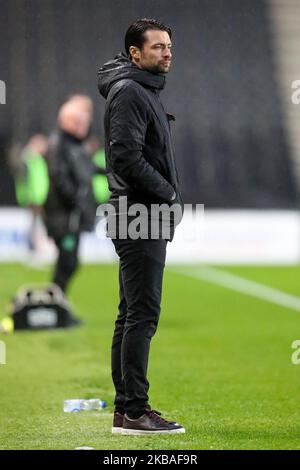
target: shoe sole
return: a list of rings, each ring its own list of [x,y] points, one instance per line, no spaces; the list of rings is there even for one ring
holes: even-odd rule
[[[185,433],[185,429],[183,428],[176,429],[170,430],[147,431],[146,430],[126,429],[124,427],[121,431],[121,434],[124,435],[133,435],[137,436],[142,435],[149,435],[168,434],[176,434]]]
[[[112,434],[121,434],[123,430],[123,428],[121,427],[112,427],[112,431],[111,429]]]

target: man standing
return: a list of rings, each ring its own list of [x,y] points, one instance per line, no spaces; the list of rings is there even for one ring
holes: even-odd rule
[[[158,411],[151,410],[148,401],[148,390],[147,371],[150,342],[156,330],[160,313],[161,293],[167,241],[172,240],[175,227],[179,220],[169,220],[169,236],[164,236],[163,230],[159,230],[158,237],[151,237],[158,220],[150,211],[153,205],[163,204],[169,209],[173,204],[182,207],[169,122],[174,116],[165,113],[158,94],[165,87],[165,75],[171,66],[171,29],[156,20],[140,19],[130,26],[125,37],[125,54],[118,54],[115,59],[105,64],[99,71],[99,91],[107,101],[104,122],[105,126],[107,175],[111,192],[110,202],[115,208],[118,222],[130,220],[130,208],[137,203],[142,204],[148,215],[147,226],[141,238],[131,237],[128,229],[126,237],[120,235],[120,227],[112,240],[120,260],[119,280],[120,290],[119,314],[116,321],[112,347],[112,376],[116,392],[114,420],[112,432],[135,435],[186,432],[179,424],[163,419]],[[125,198],[128,205],[125,220],[120,203]],[[158,219],[166,225],[167,218],[162,214]],[[110,230],[108,218],[108,235]]]
[[[45,223],[50,237],[54,239],[58,252],[58,257],[53,276],[53,282],[66,292],[70,281],[78,267],[78,252],[80,235],[81,231],[88,231],[92,229],[94,224],[96,206],[92,191],[92,179],[94,168],[85,144],[85,140],[90,129],[92,117],[92,103],[89,97],[84,95],[76,95],[62,105],[58,117],[58,125],[59,129],[50,136],[47,157],[50,185],[49,193],[45,205]]]

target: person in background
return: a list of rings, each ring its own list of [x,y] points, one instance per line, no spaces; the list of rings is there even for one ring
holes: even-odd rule
[[[91,161],[89,151],[85,143],[91,126],[93,109],[90,97],[83,95],[74,95],[60,107],[58,118],[58,129],[50,136],[47,160],[50,183],[49,194],[44,206],[45,212],[45,222],[49,236],[54,240],[58,250],[58,256],[53,275],[53,282],[59,286],[63,292],[67,291],[71,279],[77,270],[78,266],[78,255],[80,236],[81,232],[93,230],[96,207],[92,189],[92,178],[95,171],[95,166]]]
[[[19,205],[30,210],[32,217],[28,237],[28,244],[30,252],[31,262],[33,255],[38,255],[37,233],[41,224],[41,217],[44,204],[48,194],[49,186],[49,182],[47,165],[45,159],[48,147],[48,138],[42,134],[36,134],[31,137],[23,148],[16,144],[11,150],[10,155],[10,163],[15,182],[16,198]]]

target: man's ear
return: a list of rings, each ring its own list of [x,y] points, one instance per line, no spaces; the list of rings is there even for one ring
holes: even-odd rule
[[[132,59],[137,60],[135,61],[139,61],[141,56],[141,53],[140,49],[135,46],[130,46],[129,51],[130,54]]]

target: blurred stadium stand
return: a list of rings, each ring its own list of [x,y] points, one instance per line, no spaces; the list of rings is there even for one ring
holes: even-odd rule
[[[291,96],[296,91],[292,84],[300,79],[300,57],[299,53],[300,35],[299,21],[300,19],[300,2],[297,0],[269,0],[268,2],[274,48],[274,62],[277,72],[280,93],[286,130],[288,136],[289,148],[297,181],[300,182],[300,135],[299,131],[300,113],[300,106],[292,102]],[[299,89],[299,82],[297,87]]]
[[[261,0],[171,0],[154,0],[144,5],[138,0],[127,1],[125,10],[122,0],[0,0],[0,79],[5,81],[7,86],[7,104],[0,107],[0,205],[15,205],[13,184],[6,164],[7,150],[11,143],[17,141],[24,143],[30,135],[39,132],[48,133],[54,127],[57,108],[67,95],[80,90],[91,95],[96,105],[94,130],[99,136],[103,135],[102,123],[104,102],[98,95],[96,84],[98,67],[123,48],[123,37],[128,25],[139,17],[156,17],[170,24],[173,30],[174,56],[173,66],[163,98],[167,110],[175,114],[177,119],[174,128],[175,144],[185,203],[204,203],[206,207],[225,208],[296,208],[298,198],[292,160],[276,76],[277,70],[274,60],[273,35],[270,5]]]

